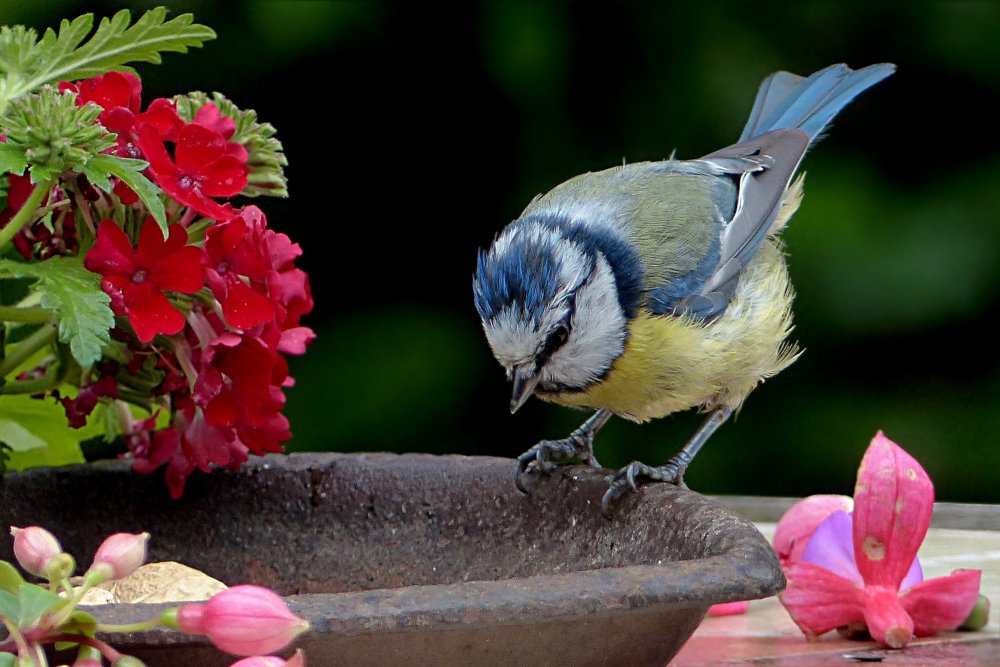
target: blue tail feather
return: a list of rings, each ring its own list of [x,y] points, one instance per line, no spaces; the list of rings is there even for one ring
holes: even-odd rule
[[[896,65],[884,63],[853,70],[843,64],[833,65],[804,78],[785,72],[777,72],[766,79],[761,85],[747,124],[740,138],[741,142],[774,130],[796,128],[808,133],[811,141],[815,141],[835,115],[859,94],[893,73]]]

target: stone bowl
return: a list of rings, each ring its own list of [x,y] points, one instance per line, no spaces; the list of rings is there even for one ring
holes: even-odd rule
[[[600,501],[612,472],[581,467],[562,468],[550,477],[532,475],[529,496],[515,490],[513,460],[483,457],[376,454],[300,454],[251,460],[240,470],[193,476],[181,501],[170,501],[161,478],[133,475],[124,461],[24,471],[0,477],[0,526],[41,525],[53,531],[84,567],[103,538],[114,531],[151,532],[150,560],[179,560],[229,584],[252,583],[270,586],[285,596],[292,609],[312,626],[298,641],[311,667],[383,665],[511,665],[664,666],[696,629],[711,604],[768,597],[783,589],[784,579],[772,550],[754,526],[697,493],[662,484],[649,486],[617,503],[610,519],[601,514]],[[234,661],[200,639],[163,630],[144,634],[117,634],[106,637],[118,648],[155,666],[224,667]],[[149,617],[162,605],[108,605],[90,608],[102,621],[117,623]],[[0,540],[0,559],[12,560],[10,540]]]

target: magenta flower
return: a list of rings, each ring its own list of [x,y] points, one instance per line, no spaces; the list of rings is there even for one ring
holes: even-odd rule
[[[141,229],[137,248],[133,249],[131,241],[113,220],[103,220],[98,226],[96,243],[87,253],[84,263],[86,268],[102,275],[101,287],[111,296],[111,306],[117,315],[126,315],[141,343],[148,343],[158,334],[176,334],[185,326],[184,316],[164,296],[164,290],[191,294],[201,289],[205,282],[204,253],[200,248],[187,245],[187,232],[179,225],[171,225],[167,240],[151,217],[145,220]]]
[[[185,604],[178,609],[177,628],[190,634],[204,635],[219,648],[232,654],[244,656],[255,656],[281,650],[309,627],[308,622],[295,616],[289,609],[282,598],[269,589],[253,585],[238,585],[219,593],[203,604]]]
[[[784,569],[789,585],[779,598],[798,626],[808,636],[816,636],[842,626],[863,623],[876,641],[890,648],[904,647],[914,636],[926,636],[958,627],[967,617],[978,597],[981,571],[957,570],[950,575],[924,581],[916,555],[930,524],[934,498],[933,484],[917,461],[880,432],[874,438],[860,465],[855,491],[853,515],[837,510],[818,526],[809,539],[799,561]]]

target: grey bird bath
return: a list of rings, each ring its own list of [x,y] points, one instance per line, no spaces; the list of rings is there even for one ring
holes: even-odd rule
[[[123,462],[34,470],[0,477],[0,526],[39,524],[53,531],[85,567],[102,538],[113,531],[151,531],[150,560],[178,560],[230,584],[258,583],[283,593],[293,610],[310,621],[312,629],[298,639],[311,667],[381,665],[664,666],[697,627],[711,604],[773,595],[785,582],[769,545],[752,525],[696,493],[665,485],[650,486],[618,503],[610,520],[599,512],[608,472],[576,467],[561,469],[550,478],[532,476],[530,497],[514,490],[512,460],[480,457],[374,454],[302,454],[252,460],[238,473],[227,471],[191,477],[183,500],[169,501],[161,479],[134,475]],[[165,632],[110,637],[115,646],[152,666],[223,667],[234,660],[199,640]],[[110,605],[91,609],[103,621],[118,622],[152,615],[154,605]],[[0,558],[11,560],[10,540],[0,539]]]

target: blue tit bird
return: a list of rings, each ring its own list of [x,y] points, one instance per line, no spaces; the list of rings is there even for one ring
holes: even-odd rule
[[[762,83],[739,142],[698,159],[634,163],[577,176],[538,196],[496,238],[488,251],[480,251],[473,281],[474,300],[488,343],[513,384],[510,410],[517,411],[531,395],[556,404],[597,411],[566,439],[540,442],[518,457],[515,481],[520,490],[530,468],[549,474],[557,463],[579,461],[599,467],[592,448],[595,434],[614,414],[640,423],[694,407],[709,413],[706,422],[667,464],[655,467],[634,461],[617,473],[603,499],[605,512],[614,500],[641,484],[655,481],[682,484],[684,472],[706,440],[743,402],[752,389],[796,360],[798,348],[786,340],[792,327],[792,291],[779,234],[802,201],[802,176],[792,180],[805,153],[839,111],[860,93],[893,73],[894,64],[878,64],[855,70],[838,63],[804,78],[784,71],[771,74]]]

